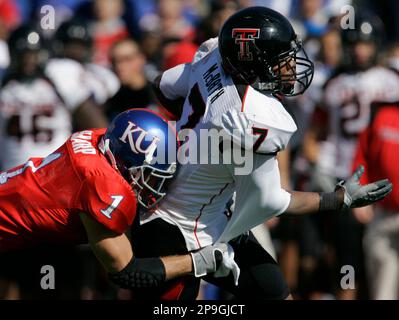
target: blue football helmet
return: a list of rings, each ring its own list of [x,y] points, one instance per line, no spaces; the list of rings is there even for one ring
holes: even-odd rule
[[[175,128],[169,124],[162,116],[152,111],[145,109],[132,109],[121,113],[111,122],[100,144],[100,148],[115,169],[119,171],[136,192],[138,202],[144,207],[148,209],[154,208],[166,194],[166,188],[169,181],[174,177],[177,166],[176,161],[179,144]]]

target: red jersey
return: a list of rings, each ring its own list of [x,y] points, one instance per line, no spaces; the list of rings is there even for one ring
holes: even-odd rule
[[[353,170],[360,164],[364,165],[365,171],[360,181],[363,184],[386,178],[390,180],[394,187],[392,192],[385,199],[380,202],[380,205],[390,210],[399,211],[399,115],[399,103],[386,103],[379,105],[374,105],[372,121],[365,131],[360,135],[353,166]]]
[[[0,174],[0,253],[46,242],[78,244],[87,242],[86,233],[79,217],[80,212],[86,213],[110,230],[120,234],[124,232],[132,223],[136,213],[136,196],[128,183],[110,164],[98,148],[99,139],[105,133],[105,129],[80,131],[72,135],[63,146],[45,158],[32,158],[24,164],[9,170]]]

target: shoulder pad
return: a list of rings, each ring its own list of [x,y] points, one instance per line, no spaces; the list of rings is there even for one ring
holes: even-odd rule
[[[103,66],[91,63],[87,63],[86,66],[87,70],[102,83],[104,84],[107,91],[108,96],[111,97],[116,94],[120,87],[120,82],[118,78],[114,72],[107,68]]]
[[[70,59],[51,59],[47,64],[44,71],[45,75],[49,78],[60,95],[68,108],[72,110],[76,109],[84,100],[88,99],[91,94],[91,92],[86,80],[84,68],[77,62]]]
[[[297,129],[297,127],[293,119],[278,100],[273,97],[265,95],[249,87],[243,101],[241,112],[234,110],[226,113],[222,118],[222,127],[232,136],[235,143],[248,150],[262,154],[273,154],[285,149],[291,137]]]
[[[218,43],[218,39],[216,38],[212,38],[202,43],[195,54],[192,62],[194,63],[200,60],[216,48]]]

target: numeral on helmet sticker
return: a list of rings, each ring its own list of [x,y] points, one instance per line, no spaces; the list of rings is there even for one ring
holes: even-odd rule
[[[123,199],[124,197],[120,195],[114,195],[110,197],[114,200],[113,201],[110,206],[109,206],[105,209],[101,209],[100,212],[108,218],[111,219],[111,215],[113,211],[117,208]]]

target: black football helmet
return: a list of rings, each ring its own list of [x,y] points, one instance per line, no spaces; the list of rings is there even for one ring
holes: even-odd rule
[[[92,37],[88,25],[84,20],[77,18],[73,18],[73,19],[63,22],[58,29],[55,36],[57,40],[65,43],[73,41],[79,41],[85,44],[90,45],[92,42]]]
[[[53,43],[53,50],[57,56],[70,58],[78,61],[82,63],[90,60],[91,51],[93,42],[93,38],[88,25],[85,21],[79,18],[73,18],[70,20],[68,20],[62,23],[55,33],[55,39]],[[72,45],[80,45],[71,52],[71,50],[67,50],[68,46],[70,47]]]
[[[19,27],[12,32],[8,40],[8,45],[11,57],[12,57],[7,78],[17,75],[26,79],[32,79],[41,71],[41,67],[48,57],[48,53],[43,36],[37,27],[32,24],[26,24]]]
[[[371,67],[377,63],[378,49],[383,43],[385,36],[384,26],[383,23],[379,17],[371,12],[364,10],[358,9],[355,14],[354,25],[352,28],[342,29],[341,34],[342,43],[344,44],[344,56],[343,63],[348,69],[359,70],[365,70]],[[366,43],[374,45],[373,52],[368,59],[361,61],[357,58],[355,47],[360,43]]]
[[[352,46],[359,42],[371,42],[380,45],[384,39],[385,34],[383,22],[381,20],[378,16],[368,11],[364,10],[356,10],[353,28],[342,29],[341,34],[342,40],[344,44],[348,46]]]
[[[43,37],[38,29],[34,25],[26,24],[19,27],[12,32],[8,40],[8,46],[10,51],[10,55],[13,57],[21,53],[28,51],[40,51],[44,45],[43,41]]]
[[[249,84],[257,90],[269,92],[273,94],[282,94],[286,96],[294,96],[303,93],[309,86],[313,78],[314,66],[308,57],[290,22],[281,14],[269,8],[257,6],[243,9],[234,14],[224,23],[219,34],[219,49],[224,69],[232,75],[238,81]],[[283,73],[283,69],[289,71]]]

